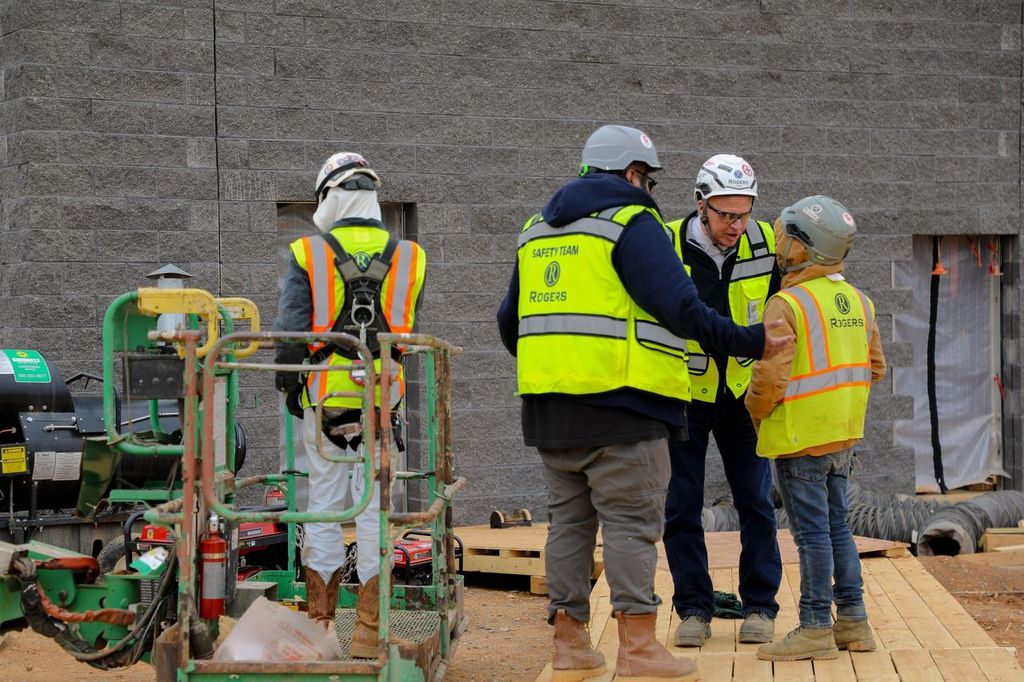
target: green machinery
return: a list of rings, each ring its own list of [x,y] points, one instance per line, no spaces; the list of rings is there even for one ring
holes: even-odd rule
[[[361,430],[364,445],[358,458],[333,457],[333,461],[361,461],[365,478],[362,498],[341,512],[298,512],[295,482],[307,473],[296,470],[289,420],[285,420],[288,463],[282,473],[237,478],[234,441],[240,371],[349,371],[351,365],[274,365],[244,360],[272,342],[331,343],[356,351],[365,368],[374,366],[371,352],[354,337],[341,333],[299,334],[259,331],[258,309],[247,299],[216,299],[204,290],[143,288],[117,298],[105,313],[103,335],[103,398],[105,435],[84,439],[77,512],[88,519],[109,504],[137,504],[151,526],[166,528],[174,541],[172,553],[152,571],[118,570],[102,573],[95,558],[33,541],[23,545],[0,543],[0,625],[23,620],[36,631],[54,638],[75,658],[99,668],[120,668],[144,659],[156,668],[158,682],[214,680],[440,680],[444,676],[463,626],[461,577],[456,574],[451,498],[466,482],[453,476],[450,436],[450,358],[459,348],[423,334],[380,334],[381,375],[369,372],[358,396],[363,402]],[[255,591],[294,604],[302,604],[306,586],[297,580],[296,528],[307,522],[344,522],[354,519],[369,503],[372,485],[380,485],[381,567],[380,581],[379,656],[375,659],[347,659],[358,584],[342,585],[335,628],[343,654],[339,661],[222,661],[213,659],[222,619],[200,617],[201,544],[212,513],[232,528],[248,522],[273,523],[287,527],[287,567],[248,573],[248,583],[236,583],[235,564],[228,560],[222,592],[230,601]],[[395,471],[390,407],[373,408],[375,392],[389,396],[393,350],[423,356],[426,390],[423,420],[428,429],[424,468],[416,471]],[[431,538],[431,581],[422,585],[393,584],[390,568],[394,541],[413,527]],[[121,431],[115,413],[114,366],[120,360],[127,398],[148,401],[148,429]],[[132,458],[168,458],[172,474],[148,486],[117,487],[117,468]],[[418,481],[429,494],[429,507],[421,512],[390,512],[392,488],[398,480]],[[258,485],[282,488],[286,503],[284,510],[246,509],[237,504],[239,490]],[[161,418],[159,400],[177,400],[181,428],[167,429]],[[160,331],[160,315],[184,315],[186,329]],[[227,553],[237,560],[237,546]]]

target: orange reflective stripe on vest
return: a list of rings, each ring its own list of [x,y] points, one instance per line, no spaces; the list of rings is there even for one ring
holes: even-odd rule
[[[825,317],[817,299],[801,285],[781,291],[778,295],[789,299],[801,308],[805,340],[814,341],[806,344],[807,358],[810,372],[792,376],[785,392],[783,403],[847,387],[858,386],[870,386],[871,378],[870,362],[832,365],[830,345],[825,323]],[[873,322],[873,314],[865,296],[855,289],[864,312],[866,334],[869,346]]]

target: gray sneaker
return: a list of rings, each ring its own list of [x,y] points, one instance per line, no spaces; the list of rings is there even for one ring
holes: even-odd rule
[[[679,647],[702,647],[711,634],[710,624],[703,619],[695,615],[691,615],[682,619],[675,631],[673,645]]]
[[[766,643],[772,641],[774,633],[774,620],[762,613],[755,612],[748,615],[744,620],[739,631],[738,641],[742,643]]]

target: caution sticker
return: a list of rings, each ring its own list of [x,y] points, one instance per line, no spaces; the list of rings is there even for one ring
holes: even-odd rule
[[[11,474],[26,473],[28,469],[27,464],[27,452],[25,446],[9,446],[0,448],[0,473],[5,474]]]
[[[3,364],[6,373],[13,374],[14,381],[18,383],[50,383],[51,379],[50,371],[45,361],[37,351],[29,350],[16,350],[7,349],[0,351],[6,360]]]

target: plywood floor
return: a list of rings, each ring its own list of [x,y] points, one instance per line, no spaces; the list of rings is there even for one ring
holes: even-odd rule
[[[757,645],[739,644],[736,638],[740,621],[715,619],[712,624],[712,636],[701,650],[669,647],[675,654],[696,657],[703,681],[781,681],[960,682],[1024,682],[1024,670],[1018,664],[1013,650],[999,647],[945,589],[911,556],[899,558],[862,558],[866,605],[879,649],[873,653],[842,653],[836,661],[766,662],[756,658]],[[591,637],[609,662],[609,673],[593,680],[607,682],[614,679],[613,669],[617,648],[617,625],[611,614],[607,581],[602,576],[591,594]],[[779,594],[780,612],[776,622],[777,637],[783,635],[798,624],[799,571],[797,564],[786,564]],[[668,646],[678,619],[667,602],[658,613],[658,638]],[[736,592],[737,568],[713,568],[712,575],[715,589]],[[657,569],[656,592],[665,600],[672,592],[671,577],[666,569]],[[538,677],[538,682],[551,680],[550,666]]]

